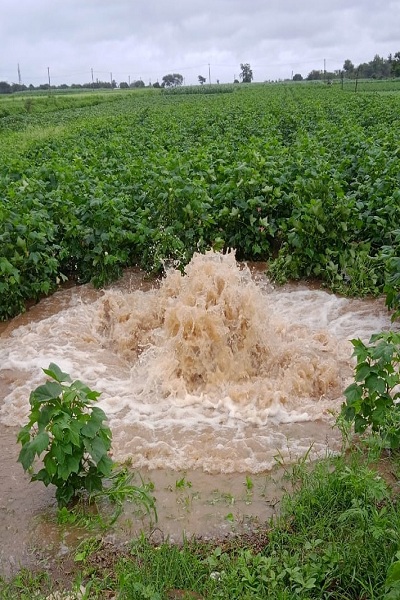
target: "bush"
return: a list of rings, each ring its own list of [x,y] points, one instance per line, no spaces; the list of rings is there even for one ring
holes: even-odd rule
[[[351,340],[355,349],[353,354],[357,359],[357,364],[355,370],[355,381],[345,391],[346,402],[342,407],[342,414],[346,420],[354,422],[355,433],[362,433],[369,427],[375,432],[379,433],[387,446],[393,449],[400,447],[400,413],[398,401],[400,397],[399,385],[400,381],[399,367],[400,363],[400,334],[390,331],[374,334],[371,338],[368,346],[360,340]]]
[[[108,455],[111,445],[111,431],[104,423],[106,416],[102,409],[91,406],[101,394],[91,390],[79,380],[73,382],[68,374],[62,372],[56,364],[52,363],[44,371],[52,380],[36,388],[30,395],[31,410],[28,423],[19,431],[18,439],[22,446],[18,459],[25,471],[32,473],[31,480],[41,480],[47,487],[50,483],[57,487],[56,496],[59,507],[66,506],[75,497],[85,491],[90,493],[103,489],[103,478],[110,476],[113,462]],[[43,467],[35,473],[34,464],[36,457],[40,458],[43,453]]]

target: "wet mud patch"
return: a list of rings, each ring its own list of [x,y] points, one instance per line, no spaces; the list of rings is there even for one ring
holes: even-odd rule
[[[122,513],[113,525],[105,529],[94,519],[90,519],[91,510],[84,510],[89,517],[85,523],[71,524],[67,518],[60,521],[54,497],[54,488],[46,488],[38,482],[30,483],[28,478],[16,463],[17,453],[15,447],[4,466],[10,473],[9,486],[1,485],[1,510],[0,535],[2,542],[0,557],[0,576],[8,578],[17,572],[20,567],[38,568],[54,573],[75,569],[74,557],[85,540],[92,539],[100,540],[119,551],[126,549],[130,542],[143,534],[156,545],[166,542],[180,544],[186,539],[192,539],[228,541],[244,535],[250,535],[264,527],[266,522],[278,511],[280,499],[287,484],[278,470],[269,473],[253,475],[237,474],[212,475],[199,471],[178,472],[165,470],[151,471],[141,471],[134,482],[139,486],[142,479],[154,488],[152,492],[156,500],[157,520],[139,504],[126,502]],[[115,507],[101,502],[97,508],[105,524]],[[1,443],[6,441],[0,436]]]

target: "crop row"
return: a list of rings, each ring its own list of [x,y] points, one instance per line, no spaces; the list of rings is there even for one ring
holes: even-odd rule
[[[318,277],[335,291],[352,294],[380,293],[389,284],[394,307],[398,298],[400,242],[400,99],[397,95],[349,94],[334,86],[240,86],[231,94],[194,95],[128,94],[117,102],[26,116],[17,127],[10,120],[0,134],[0,192],[3,200],[0,209],[0,318],[5,319],[22,311],[27,299],[35,299],[52,291],[62,279],[73,278],[81,282],[90,281],[99,286],[119,276],[126,265],[137,264],[152,271],[160,269],[164,258],[176,259],[184,266],[195,251],[233,247],[240,259],[269,260],[271,275],[281,282],[288,278]]]

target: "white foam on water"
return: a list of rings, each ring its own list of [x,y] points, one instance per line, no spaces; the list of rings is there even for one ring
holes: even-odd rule
[[[210,253],[195,255],[183,274],[171,269],[156,290],[126,292],[112,288],[96,301],[63,305],[59,313],[17,328],[11,334],[2,336],[0,352],[0,378],[6,391],[0,410],[0,420],[7,425],[22,425],[29,411],[29,392],[44,381],[42,369],[55,362],[65,371],[102,393],[100,404],[108,416],[112,430],[114,458],[121,460],[130,458],[136,467],[183,469],[198,468],[212,472],[260,472],[271,467],[277,454],[294,458],[305,452],[312,444],[316,454],[321,454],[337,435],[332,433],[332,411],[339,410],[344,389],[351,379],[351,345],[348,340],[353,337],[368,338],[371,333],[389,327],[390,320],[381,303],[346,299],[319,290],[297,289],[274,289],[254,282],[247,267],[237,264],[234,254]]]

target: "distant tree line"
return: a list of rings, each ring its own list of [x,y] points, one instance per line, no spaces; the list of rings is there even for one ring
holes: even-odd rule
[[[46,83],[35,86],[31,84],[30,85],[18,84],[14,83],[10,84],[5,81],[0,81],[0,94],[11,94],[15,92],[32,91],[60,90],[77,89],[114,89],[118,87],[121,89],[138,88],[142,88],[146,87],[144,81],[140,79],[130,83],[123,81],[118,84],[115,80],[109,81],[102,81],[98,80],[81,84],[72,83],[71,85],[63,84],[57,86]],[[159,88],[162,87],[168,87],[182,85],[183,81],[183,76],[179,74],[164,75],[161,86],[157,80],[153,85],[149,84],[149,87]]]
[[[382,79],[394,77],[400,77],[400,52],[396,52],[394,55],[390,54],[386,59],[376,54],[372,60],[355,66],[350,59],[345,59],[342,70],[328,71],[314,69],[306,76],[306,80],[330,80],[344,77],[349,78]],[[54,89],[112,89],[144,88],[146,83],[141,79],[131,82],[121,81],[118,86],[117,81],[101,81],[97,79],[95,81],[79,84],[63,84],[56,86],[47,83],[36,86],[0,81],[0,94],[8,94],[25,91],[44,91]],[[170,88],[182,86],[184,82],[183,76],[178,73],[171,73],[163,76],[161,84],[157,81],[153,84],[149,83],[149,87],[160,88]],[[253,72],[249,63],[240,63],[240,80],[244,83],[250,83],[253,79]],[[300,81],[304,78],[299,72],[292,76],[293,81]],[[207,81],[204,76],[198,75],[199,84],[203,85]],[[234,83],[240,83],[236,78]]]
[[[321,70],[312,70],[306,77],[307,80],[326,80],[337,79],[343,76],[347,78],[378,79],[384,79],[394,77],[400,77],[400,52],[396,52],[394,55],[390,54],[386,59],[376,54],[372,60],[355,66],[350,59],[346,59],[343,65],[343,69],[332,72]],[[301,74],[296,73],[293,77],[293,80],[302,80],[303,78]]]

